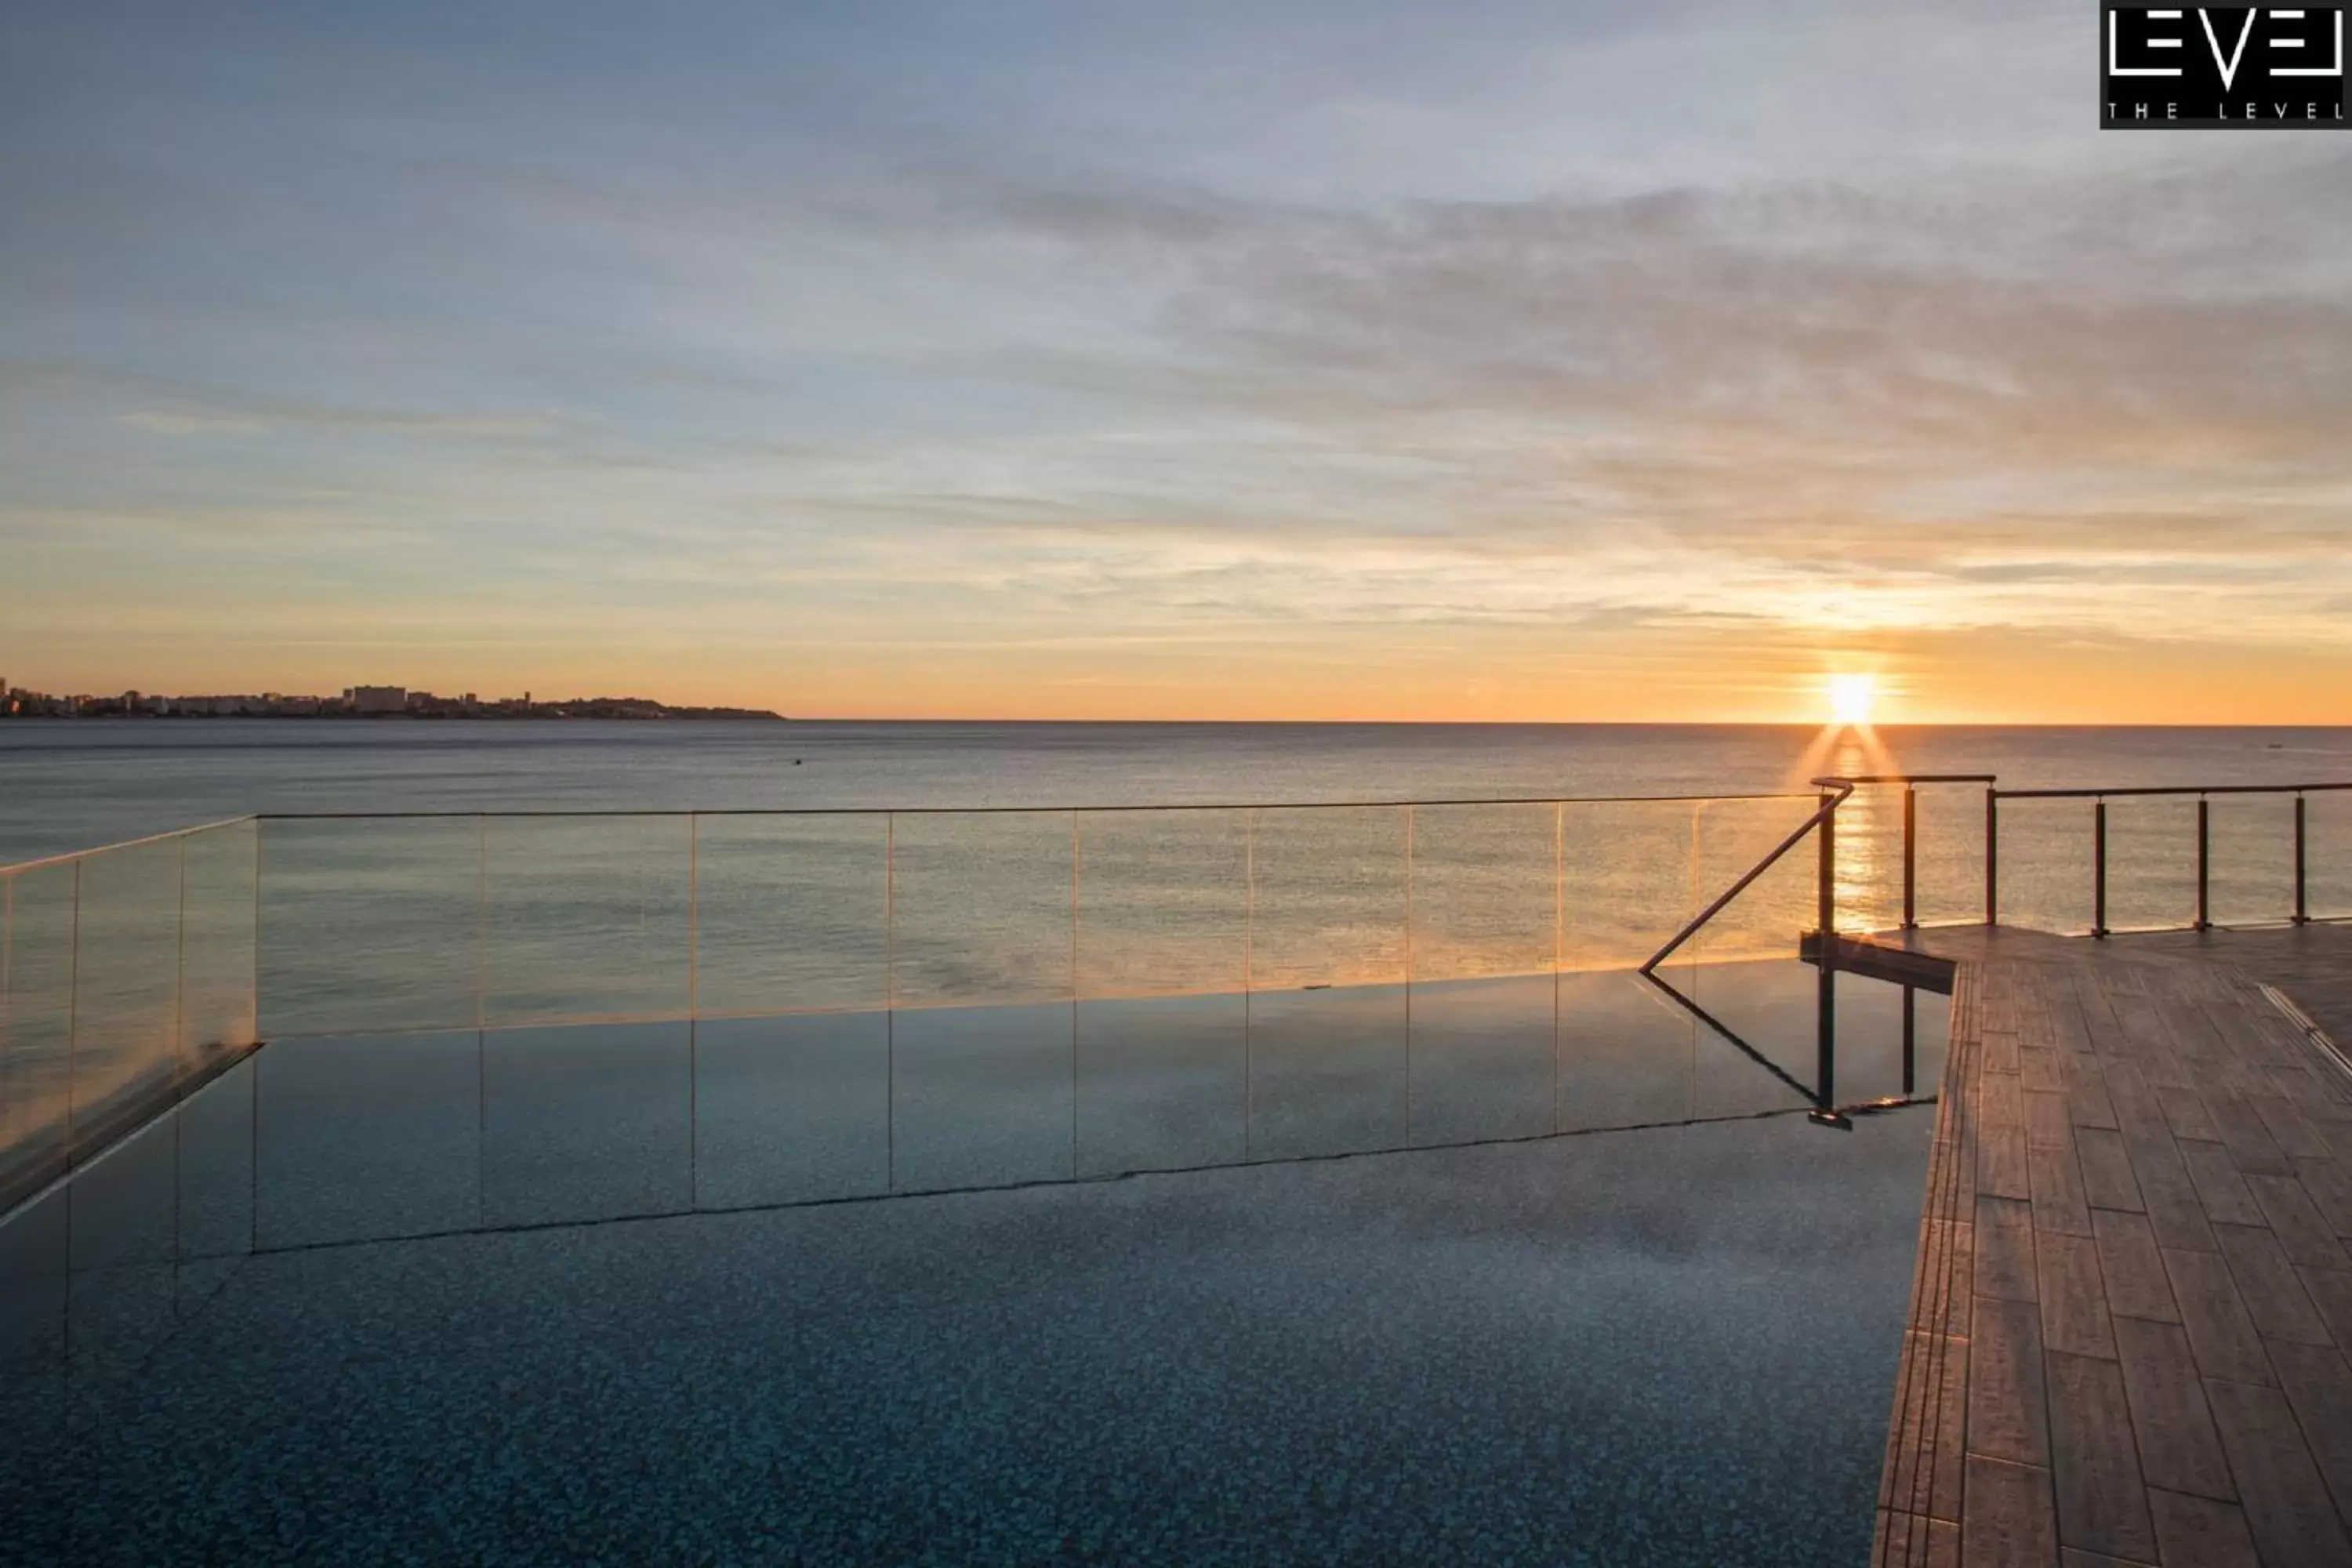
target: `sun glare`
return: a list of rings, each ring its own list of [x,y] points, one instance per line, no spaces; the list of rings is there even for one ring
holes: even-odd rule
[[[1826,686],[1834,722],[1846,726],[1866,726],[1871,722],[1876,692],[1875,679],[1868,674],[1843,674],[1831,676]]]

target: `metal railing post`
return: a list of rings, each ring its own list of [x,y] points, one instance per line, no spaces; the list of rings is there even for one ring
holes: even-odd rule
[[[1904,792],[1903,839],[1904,852],[1903,874],[1904,886],[1903,929],[1909,930],[1917,928],[1916,904],[1916,786],[1906,785]]]
[[[1989,927],[1998,924],[1998,888],[1999,840],[1998,803],[2000,795],[1997,787],[1989,786],[1986,795],[1985,834],[1985,923]]]
[[[1836,915],[1835,805],[1839,798],[1825,791],[1821,797],[1821,816],[1819,825],[1817,883],[1817,928],[1820,934],[1822,964],[1831,963]]]
[[[2095,893],[2094,921],[2091,935],[2095,938],[2105,938],[2108,933],[2106,923],[2107,896],[2107,805],[2103,797],[2095,802],[2094,824]]]
[[[2298,792],[2294,802],[2294,906],[2292,922],[2298,925],[2308,922],[2306,897],[2306,840],[2305,797]]]
[[[2202,931],[2210,929],[2209,891],[2210,884],[2210,801],[2200,795],[2197,804],[2197,910],[2194,929]]]

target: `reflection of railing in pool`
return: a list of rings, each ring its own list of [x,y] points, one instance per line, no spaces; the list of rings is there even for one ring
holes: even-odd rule
[[[1816,932],[1998,917],[2061,931],[2352,914],[2352,836],[2330,811],[2352,801],[2341,784],[2176,790],[2001,791],[1989,777],[1876,775],[1819,779],[1822,794],[1031,809],[273,814],[0,870],[0,1202],[68,1168],[262,1038],[582,1023],[705,1019],[1239,994],[1245,1007],[1328,987],[1397,986],[1407,1010],[1434,983],[1813,954]],[[1982,814],[1918,811],[1921,786],[1987,785]],[[2051,812],[2088,797],[2090,858]],[[2194,795],[2195,827],[2132,815]],[[2293,802],[2293,831],[2239,807],[2264,797]],[[1791,852],[1810,836],[1819,849],[1811,875]]]

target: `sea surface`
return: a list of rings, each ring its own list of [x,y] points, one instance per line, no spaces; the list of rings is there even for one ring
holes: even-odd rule
[[[9,876],[0,948],[14,1040],[71,1038],[84,1102],[189,1048],[261,1037],[1290,993],[1633,969],[1807,821],[1816,773],[1995,773],[2004,788],[2298,784],[2352,779],[2352,729],[1921,729],[1833,731],[1775,727],[957,723],[334,722],[213,721],[0,725],[0,866],[248,814],[288,814]],[[1999,912],[2003,921],[2077,932],[2095,921],[2092,804],[2018,800],[2000,807]],[[2121,797],[2107,812],[2107,926],[2183,927],[2198,916],[2198,801]],[[2217,923],[2282,922],[2295,911],[2295,799],[2225,795],[2210,802],[2207,911]],[[1919,793],[1913,910],[1923,922],[1981,920],[1987,900],[1984,786],[1946,783]],[[1780,859],[1676,955],[1688,963],[1790,958],[1819,910],[1818,860],[1811,845]],[[1902,795],[1869,788],[1838,814],[1834,895],[1843,929],[1882,929],[1904,917]],[[2352,916],[2352,791],[2307,800],[2304,897],[2314,916]]]
[[[1799,726],[859,722],[359,722],[225,721],[0,722],[0,866],[252,812],[551,809],[608,810],[1138,805],[1734,794],[1794,787],[1825,766],[1891,772],[1998,773],[2004,788],[2352,781],[2352,728],[1879,728],[1867,744]]]

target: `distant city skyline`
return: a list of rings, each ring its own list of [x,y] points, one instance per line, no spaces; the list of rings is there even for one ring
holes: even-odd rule
[[[630,690],[817,717],[1819,721],[1833,676],[1874,675],[1883,721],[2352,723],[2352,163],[2328,133],[2101,132],[2092,98],[2096,11],[2019,0],[1879,7],[1839,0],[1348,5],[1337,0],[772,5],[400,7],[25,3],[0,53],[0,669],[44,689],[335,690],[360,667],[438,689]]]

